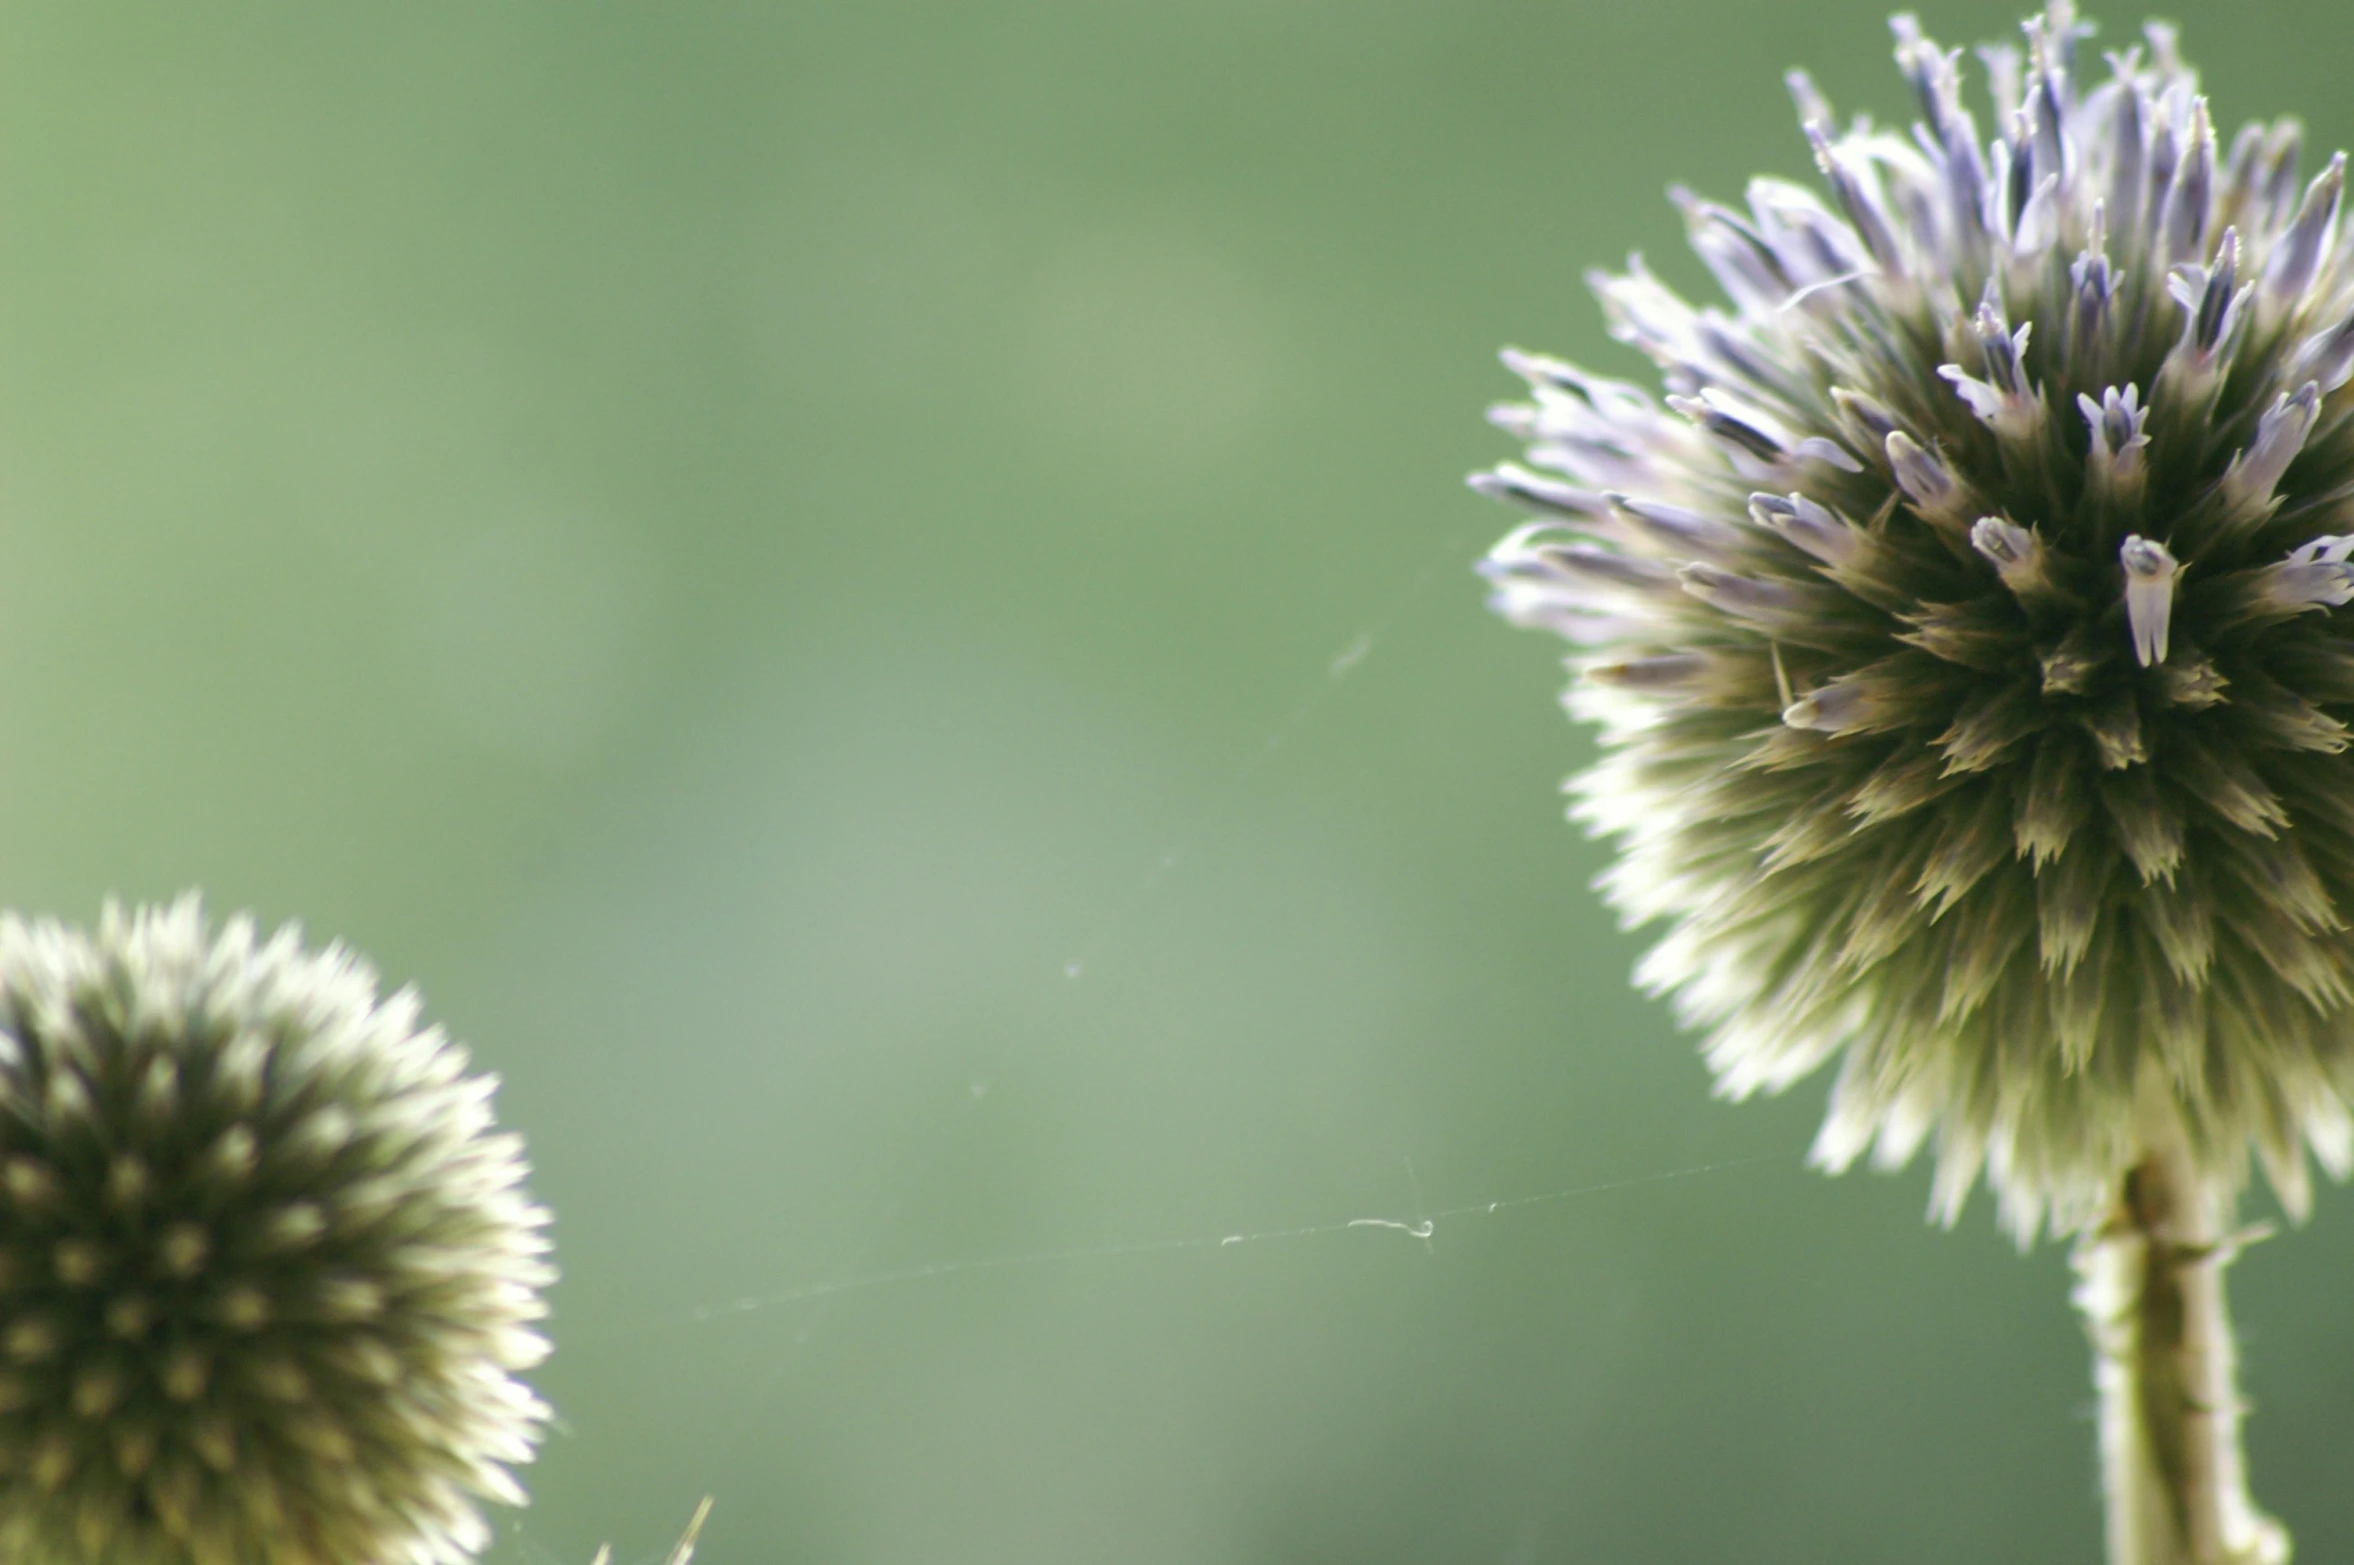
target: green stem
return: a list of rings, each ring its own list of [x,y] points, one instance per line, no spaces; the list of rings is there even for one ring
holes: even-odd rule
[[[2073,1295],[2094,1344],[2110,1565],[2284,1565],[2291,1551],[2286,1530],[2256,1507],[2248,1492],[2239,1433],[2242,1405],[2236,1386],[2235,1351],[2221,1274],[2243,1238],[2231,1228],[2231,1194],[2200,1175],[2173,1114],[2155,1118],[2141,1161],[2124,1176],[2111,1218],[2079,1241],[2074,1262],[2080,1281]]]

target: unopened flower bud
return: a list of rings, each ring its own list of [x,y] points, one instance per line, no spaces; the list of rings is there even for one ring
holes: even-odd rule
[[[107,909],[95,933],[0,916],[0,1100],[0,1168],[33,1172],[0,1179],[0,1268],[8,1287],[0,1330],[0,1556],[12,1561],[140,1565],[460,1565],[489,1541],[477,1501],[522,1499],[508,1467],[529,1459],[548,1412],[514,1374],[540,1359],[547,1215],[524,1194],[520,1149],[492,1124],[487,1084],[438,1030],[420,1026],[413,994],[379,995],[375,974],[342,947],[310,952],[290,927],[264,942],[246,918],[209,932],[193,896],[169,908]],[[330,1148],[320,1137],[322,1115],[347,1127]]]

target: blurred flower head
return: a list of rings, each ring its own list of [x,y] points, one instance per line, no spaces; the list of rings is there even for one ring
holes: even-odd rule
[[[1961,61],[1899,16],[1896,55],[1923,117],[1908,134],[1835,120],[1810,81],[1792,76],[1821,187],[1759,178],[1736,209],[1678,191],[1694,245],[1727,302],[1688,304],[1642,267],[1594,279],[1615,331],[1663,371],[1665,398],[1536,354],[1506,354],[1532,395],[1495,413],[1529,454],[1473,481],[1534,514],[1486,562],[1500,613],[1576,643],[1571,710],[1600,724],[1604,758],[1575,782],[1578,817],[1619,846],[1603,886],[1630,923],[1667,922],[1640,975],[1700,1027],[1723,1091],[1773,1090],[1842,1057],[1817,1161],[1898,1163],[1935,1141],[1935,1210],[1950,1221],[1983,1168],[2019,1236],[2090,1221],[2135,1153],[2138,1104],[2173,1102],[2211,1174],[2236,1182],[2253,1145],[2292,1210],[2306,1202],[2305,1151],[2342,1176],[2354,1154],[2354,760],[2343,715],[2353,704],[2354,418],[2354,266],[2337,240],[2345,157],[2305,177],[2296,123],[2251,124],[2224,142],[2168,27],[2098,56],[2067,0],[2055,0],[2018,48],[1981,49],[1992,136],[1980,136]]]
[[[96,933],[0,917],[0,1557],[37,1565],[448,1565],[488,1541],[475,1498],[522,1499],[505,1465],[528,1460],[547,1412],[510,1373],[539,1360],[546,1214],[523,1194],[521,1145],[491,1125],[492,1078],[468,1074],[465,1052],[419,1022],[413,993],[380,998],[374,973],[341,947],[307,952],[292,927],[261,943],[245,918],[210,934],[193,896],[167,909],[107,910]]]

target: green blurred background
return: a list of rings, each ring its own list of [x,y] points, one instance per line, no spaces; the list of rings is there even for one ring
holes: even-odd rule
[[[1560,821],[1555,783],[1587,750],[1555,708],[1556,648],[1490,620],[1467,566],[1511,520],[1459,486],[1507,448],[1479,414],[1512,387],[1491,353],[1511,340],[1629,370],[1578,279],[1636,247],[1696,285],[1662,189],[1806,170],[1779,73],[1804,60],[1839,106],[1906,114],[1877,0],[1555,3],[81,5],[7,3],[0,28],[0,900],[77,917],[186,886],[365,948],[497,1069],[559,1221],[558,1354],[540,1378],[564,1417],[495,1553],[507,1565],[653,1560],[708,1490],[710,1562],[2093,1561],[2098,1549],[2087,1368],[2059,1250],[2015,1256],[1980,1200],[1954,1235],[1924,1227],[1922,1173],[1826,1181],[1801,1168],[1823,1084],[1759,1106],[1714,1103],[1688,1040],[1624,982],[1635,951],[1585,889],[1600,856]],[[2354,1193],[2328,1191],[2314,1222],[2241,1267],[2256,1487],[2323,1561],[2354,1547]],[[2281,0],[2183,15],[2224,122],[2296,108],[2324,147],[2354,141],[2354,12]],[[2013,6],[1953,0],[1923,18],[1949,42],[2008,34]],[[1458,1211],[1429,1240],[1344,1222]]]

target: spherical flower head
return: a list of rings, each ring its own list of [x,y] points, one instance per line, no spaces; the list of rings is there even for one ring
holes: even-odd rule
[[[1502,614],[1578,644],[1571,710],[1600,724],[1604,759],[1575,782],[1578,816],[1620,848],[1603,888],[1631,923],[1667,922],[1640,976],[1675,997],[1728,1095],[1775,1089],[1843,1056],[1817,1161],[1898,1164],[1935,1139],[1935,1211],[1950,1220],[1983,1167],[2016,1233],[2081,1227],[2110,1201],[2154,1104],[2180,1118],[2207,1171],[2235,1184],[2253,1146],[2292,1211],[2306,1202],[2305,1151],[2342,1176],[2354,1154],[2354,755],[2354,624],[2354,326],[2354,261],[2338,235],[2344,156],[2304,179],[2296,124],[2250,125],[2223,145],[2170,29],[2098,58],[2068,4],[2056,0],[2015,49],[1984,49],[1993,136],[1982,139],[1952,54],[1898,17],[1896,54],[1923,116],[1908,137],[1858,122],[1843,133],[1807,79],[1792,77],[1822,188],[1759,178],[1738,210],[1677,192],[1694,244],[1728,301],[1695,307],[1642,268],[1594,279],[1615,331],[1664,371],[1665,398],[1542,356],[1507,353],[1533,399],[1496,410],[1529,454],[1473,481],[1534,514],[1486,562]]]
[[[540,1359],[546,1213],[524,1195],[519,1141],[492,1128],[492,1078],[468,1073],[465,1052],[419,1022],[412,992],[381,998],[374,972],[341,947],[308,952],[290,927],[263,943],[243,917],[212,935],[193,896],[167,909],[107,910],[96,933],[0,917],[0,1559],[45,1565],[449,1565],[488,1542],[474,1499],[522,1500],[504,1465],[529,1460],[547,1410],[511,1373]]]

